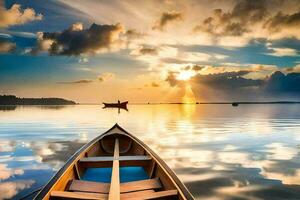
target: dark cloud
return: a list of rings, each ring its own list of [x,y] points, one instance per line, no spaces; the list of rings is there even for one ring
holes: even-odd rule
[[[178,74],[178,72],[174,72],[170,71],[169,70],[168,75],[165,81],[167,81],[170,85],[171,86],[173,87],[179,84],[180,81],[176,79],[176,78]]]
[[[206,75],[198,74],[191,78],[188,82],[193,85],[194,92],[204,92],[203,88],[209,89],[213,93],[218,94],[216,93],[221,92],[222,96],[226,98],[225,94],[228,98],[232,97],[236,97],[238,99],[245,98],[249,100],[251,98],[255,99],[262,98],[284,97],[288,98],[293,97],[300,97],[300,73],[291,73],[285,74],[279,71],[275,72],[263,79],[258,79],[256,80],[245,77],[253,71],[242,70],[235,72],[228,72],[209,74]],[[183,81],[177,79],[178,72],[169,72],[168,76],[165,80],[172,86],[183,86]]]
[[[152,82],[151,84],[145,84],[144,87],[160,87],[160,84],[156,82]]]
[[[116,47],[120,45],[120,40],[119,35],[123,32],[123,28],[121,24],[109,25],[103,25],[93,24],[87,29],[83,29],[82,24],[78,23],[73,25],[69,28],[61,32],[46,32],[42,33],[39,43],[40,44],[47,41],[51,43],[47,50],[49,51],[50,55],[75,55],[75,56],[83,54],[94,54],[100,52],[104,50],[109,50]]]
[[[300,9],[298,12],[291,14],[285,14],[281,12],[279,12],[273,17],[272,17],[266,21],[265,26],[267,28],[273,32],[283,31],[281,30],[283,29],[295,27],[293,28],[299,28],[300,26]]]
[[[198,72],[204,68],[204,66],[201,66],[196,64],[194,65],[190,65],[183,67],[183,70],[187,71],[191,70],[197,72]]]
[[[157,49],[153,48],[148,48],[144,47],[140,49],[139,50],[139,55],[157,55],[158,53]]]
[[[129,29],[131,30],[127,30],[125,33],[125,35],[128,39],[129,40],[140,38],[145,36],[145,34],[139,32],[133,29]]]
[[[160,85],[158,83],[154,82],[152,82],[151,85],[153,87],[160,87]]]
[[[199,65],[195,65],[192,67],[192,71],[193,70],[197,72],[203,69],[204,67]]]
[[[153,27],[153,29],[162,30],[167,26],[170,22],[183,20],[183,14],[179,12],[173,11],[169,12],[166,12],[162,13],[162,16],[160,18]]]
[[[298,39],[294,37],[289,37],[291,38],[285,38],[277,40],[273,40],[272,43],[272,47],[279,48],[289,48],[294,49],[300,52],[300,40],[298,40]]]
[[[80,79],[82,80],[71,81],[57,82],[59,84],[84,84],[93,82],[93,80],[87,79]]]
[[[13,52],[16,48],[16,44],[11,42],[2,40],[0,38],[0,53],[6,53]]]
[[[214,35],[242,36],[245,33],[250,31],[246,25],[256,23],[264,19],[267,15],[267,1],[265,0],[254,1],[238,0],[230,12],[225,12],[221,9],[214,9],[214,15],[205,19],[202,24],[195,27],[193,31],[203,31]]]
[[[198,74],[191,80],[198,84],[202,84],[212,88],[222,89],[226,89],[234,90],[247,87],[255,87],[259,86],[264,82],[260,80],[255,80],[249,79],[242,77],[250,73],[252,71],[248,71],[244,70],[246,71],[231,72],[227,72],[214,74],[202,75]]]
[[[268,0],[260,0],[256,1],[246,0],[235,0],[232,10],[226,11],[222,9],[215,9],[212,15],[204,19],[202,23],[194,27],[195,32],[199,31],[208,33],[214,36],[241,36],[246,33],[257,32],[257,29],[262,29],[259,31],[265,31],[270,34],[281,32],[281,34],[276,36],[279,38],[291,37],[293,36],[299,38],[300,36],[297,29],[300,25],[300,19],[299,0],[290,1]],[[299,9],[295,13],[290,13],[292,7]],[[267,36],[260,36],[265,38]]]
[[[300,73],[290,73],[286,74],[286,75],[279,71],[276,71],[268,78],[267,79],[264,86],[265,91],[272,94],[295,94],[300,95]]]

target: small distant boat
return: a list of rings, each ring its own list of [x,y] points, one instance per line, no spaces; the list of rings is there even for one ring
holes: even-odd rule
[[[127,107],[128,101],[122,102],[118,101],[118,103],[102,103],[104,104],[104,108],[117,108],[126,109],[127,111]]]
[[[161,158],[156,154],[145,144],[137,138],[116,124],[110,129],[87,144],[77,151],[47,184],[36,196],[34,200],[71,199],[112,200],[170,199],[175,200],[194,200],[192,196],[183,184]]]
[[[240,105],[236,102],[233,102],[232,105],[234,107],[236,107]]]

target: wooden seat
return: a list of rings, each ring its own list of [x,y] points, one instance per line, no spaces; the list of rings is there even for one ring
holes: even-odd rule
[[[107,200],[107,194],[91,193],[81,192],[77,192],[59,191],[52,191],[50,195],[52,200],[61,199],[71,199],[92,200]]]
[[[108,183],[101,183],[89,181],[73,180],[71,180],[68,190],[69,191],[86,192],[101,193],[108,194],[110,186],[110,184]]]
[[[141,194],[137,196],[137,195],[134,197],[127,197],[120,199],[123,200],[144,200],[165,199],[169,198],[174,197],[178,195],[178,191],[176,190],[167,190],[163,191],[156,192],[145,194]],[[175,198],[171,198],[173,199]]]
[[[115,159],[114,158],[113,156],[104,156],[100,157],[85,157],[80,159],[80,162],[104,162],[106,161],[111,162]],[[145,160],[151,160],[151,157],[149,156],[119,156],[118,160],[121,161],[129,161],[138,160],[136,161]]]
[[[145,200],[158,199],[172,197],[176,196],[178,194],[177,190],[168,190],[164,191],[156,192],[153,190],[143,190],[145,191],[132,192],[128,193],[124,193],[120,195],[121,200]],[[75,199],[82,200],[107,200],[108,196],[108,194],[91,193],[81,192],[77,192],[57,191],[52,191],[51,194],[51,199],[63,199],[67,200],[70,199],[77,200]]]
[[[72,180],[70,183],[69,190],[68,188],[69,191],[86,192],[101,193],[106,194],[109,192],[110,184],[87,181],[76,180]],[[158,179],[146,179],[148,180],[135,181],[131,182],[123,183],[120,184],[120,189],[121,193],[131,192],[136,191],[146,190],[155,189],[159,189],[163,187]]]

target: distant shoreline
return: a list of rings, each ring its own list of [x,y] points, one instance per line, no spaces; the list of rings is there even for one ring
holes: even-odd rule
[[[204,102],[186,103],[179,102],[171,103],[129,103],[132,105],[170,105],[174,104],[179,105],[188,105],[211,104],[229,104],[231,105],[235,103],[240,104],[300,104],[300,102],[294,101],[283,101],[265,102],[248,102],[244,101],[238,102],[240,101],[236,101],[234,102]]]
[[[255,102],[239,101],[235,101],[233,102],[204,102],[186,103],[180,102],[160,103],[130,103],[129,101],[129,105],[193,105],[217,104],[228,104],[232,105],[233,103],[242,104],[300,104],[300,101],[269,101]],[[102,105],[102,103],[78,103],[78,105]]]
[[[0,105],[3,106],[8,106],[27,105],[76,105],[76,102],[73,101],[60,98],[20,98],[13,95],[0,95]]]

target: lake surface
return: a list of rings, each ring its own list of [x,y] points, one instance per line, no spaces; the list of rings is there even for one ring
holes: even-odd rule
[[[223,199],[227,200],[292,199],[300,199],[300,105],[242,105],[235,107],[228,105],[133,105],[129,106],[129,112],[123,111],[119,114],[117,110],[111,109],[102,110],[101,106],[91,105],[78,105],[74,106],[44,106],[36,107],[28,106],[0,108],[0,199],[17,199],[44,185],[75,151],[82,145],[117,123],[142,140],[161,156],[187,186],[196,199],[216,200]]]

